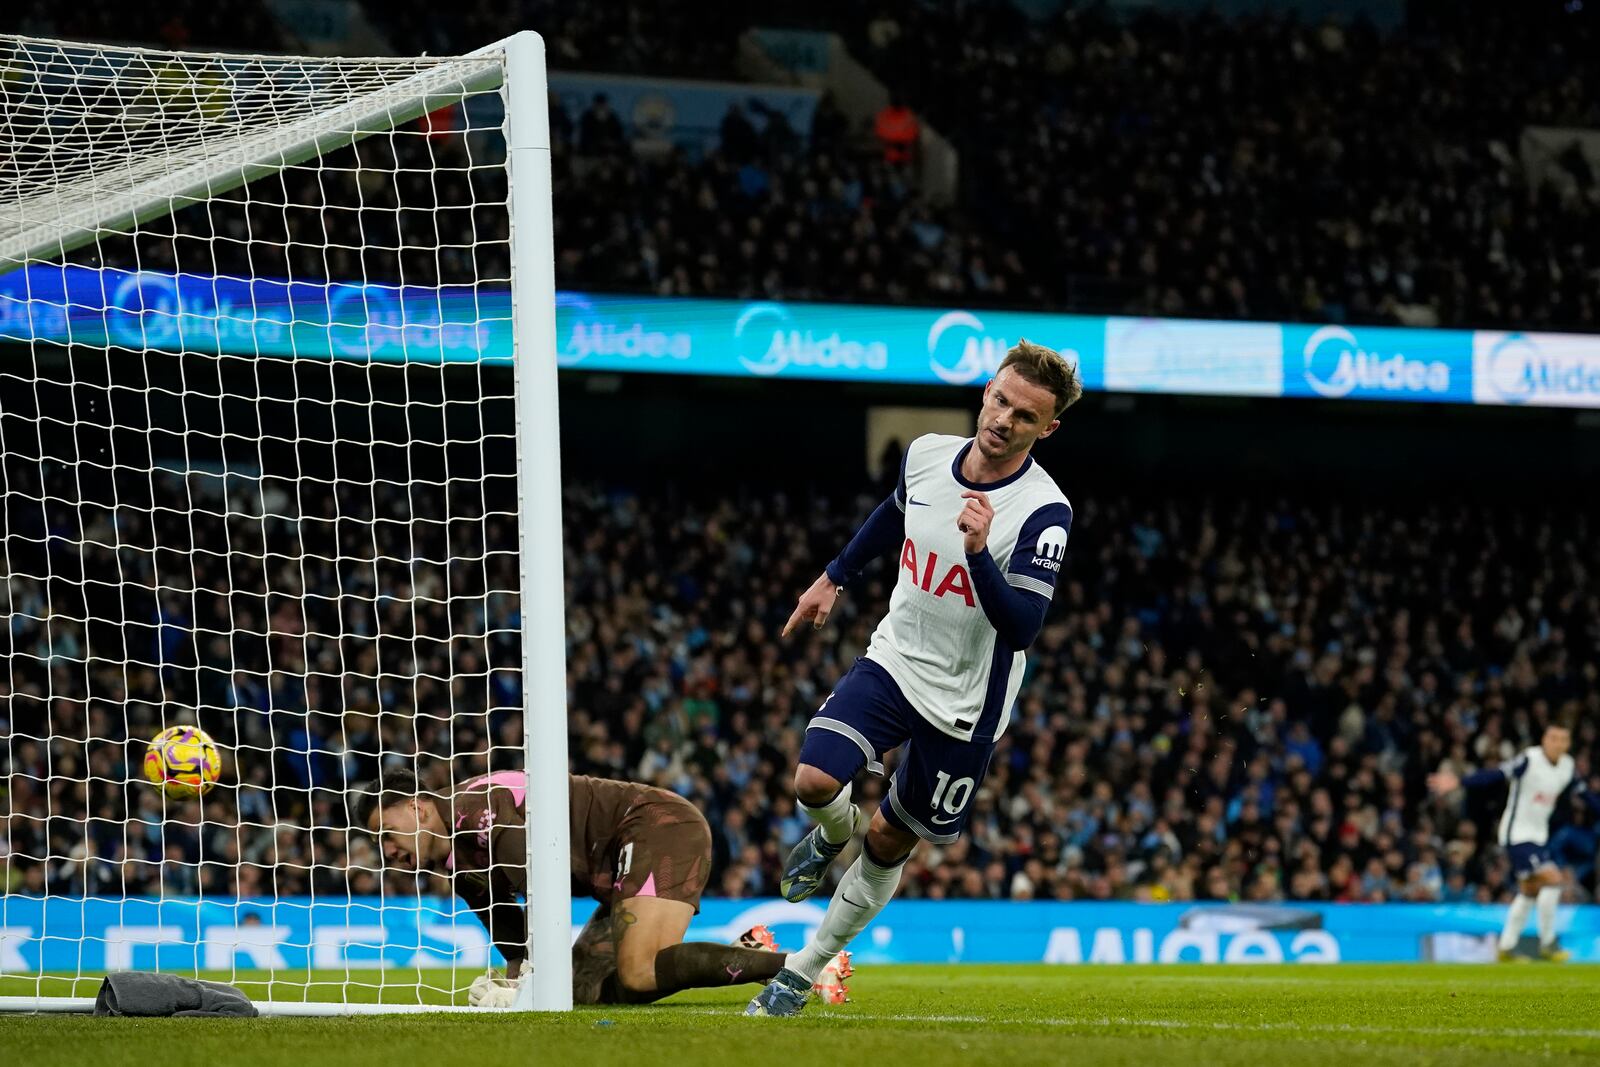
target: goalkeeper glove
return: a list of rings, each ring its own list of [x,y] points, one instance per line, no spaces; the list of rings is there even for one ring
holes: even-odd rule
[[[510,1008],[514,1005],[520,985],[520,979],[508,979],[492,968],[473,980],[468,989],[468,1002],[471,1006],[486,1008]]]

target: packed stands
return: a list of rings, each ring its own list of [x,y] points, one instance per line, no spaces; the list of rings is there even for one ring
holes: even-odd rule
[[[1506,859],[1493,841],[1499,799],[1490,792],[1438,803],[1425,798],[1424,774],[1447,762],[1462,770],[1506,761],[1570,703],[1584,713],[1574,747],[1582,776],[1600,776],[1600,598],[1591,517],[1565,505],[1516,514],[1485,503],[1416,503],[1355,510],[1327,501],[1218,495],[1191,499],[1112,494],[1079,502],[1067,577],[1031,657],[1028,680],[962,843],[918,851],[903,891],[911,895],[1016,898],[1492,900],[1505,888]],[[181,555],[190,543],[224,536],[159,508],[151,519],[124,507],[121,596],[48,612],[41,552],[66,574],[64,529],[90,542],[79,564],[88,594],[114,587],[120,554],[103,547],[111,512],[100,506],[66,507],[70,485],[12,486],[51,502],[13,515],[6,631],[10,886],[38,891],[229,890],[236,857],[240,891],[371,890],[369,843],[351,834],[345,872],[343,787],[375,773],[374,752],[456,754],[456,775],[483,770],[483,741],[451,740],[452,721],[489,734],[505,761],[519,758],[514,609],[515,574],[509,523],[482,516],[483,502],[407,495],[336,499],[263,481],[269,512],[301,516],[301,536],[342,538],[345,554],[311,543],[294,559],[293,523],[235,508],[227,534],[235,545],[265,545],[273,570],[251,556]],[[748,486],[696,500],[676,490],[625,493],[581,483],[566,499],[572,761],[578,771],[657,782],[691,797],[712,817],[719,892],[750,897],[774,892],[780,858],[808,824],[794,809],[788,777],[809,715],[865,644],[886,603],[889,562],[846,596],[826,630],[785,643],[774,638],[797,593],[848,535],[873,495],[819,501]],[[167,854],[156,854],[159,797],[121,784],[123,765],[167,707],[192,705],[218,741],[239,751],[234,803],[210,804],[204,833],[166,823]],[[1576,807],[1552,847],[1574,864],[1573,900],[1594,892],[1595,827]],[[479,560],[468,566],[403,566],[454,553]],[[147,492],[184,491],[183,479],[158,473]],[[191,478],[188,493],[221,492],[219,479]],[[346,590],[341,599],[298,596],[299,589]],[[105,652],[120,640],[134,668]]]

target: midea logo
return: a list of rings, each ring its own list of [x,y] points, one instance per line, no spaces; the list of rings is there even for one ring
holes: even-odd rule
[[[749,305],[735,322],[734,339],[739,362],[751,373],[761,376],[773,376],[790,366],[880,371],[888,366],[888,348],[884,342],[876,340],[864,342],[843,339],[837,330],[822,336],[797,328],[787,308],[783,304],[765,302]]]
[[[941,315],[930,328],[927,340],[930,370],[942,381],[949,384],[967,384],[996,373],[1009,348],[1006,338],[985,336],[983,322],[971,313],[964,311],[950,311]]]
[[[1383,392],[1447,394],[1450,386],[1449,366],[1444,362],[1408,358],[1400,352],[1388,356],[1362,348],[1354,334],[1343,326],[1324,326],[1308,337],[1303,353],[1305,381],[1314,392],[1327,398],[1344,398],[1358,389]]]

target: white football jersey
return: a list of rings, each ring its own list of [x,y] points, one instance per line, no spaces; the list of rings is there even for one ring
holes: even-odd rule
[[[945,734],[965,740],[992,741],[1004,732],[1022,680],[1025,653],[1004,644],[986,615],[967,567],[963,538],[955,523],[966,502],[960,494],[972,488],[986,493],[995,512],[986,546],[1009,585],[1051,598],[1063,563],[1073,513],[1064,494],[1031,456],[1017,473],[1000,482],[978,485],[963,480],[959,468],[973,439],[929,434],[914,440],[907,449],[895,501],[905,512],[905,532],[890,609],[874,632],[866,655],[890,673],[911,705]]]
[[[1510,786],[1506,807],[1500,823],[1499,840],[1500,845],[1527,844],[1547,844],[1550,820],[1558,800],[1572,782],[1574,774],[1574,761],[1570,755],[1563,755],[1555,764],[1549,760],[1542,747],[1536,745],[1522,752],[1506,771]]]

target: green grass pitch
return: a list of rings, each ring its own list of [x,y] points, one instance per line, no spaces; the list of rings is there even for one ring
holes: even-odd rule
[[[30,1067],[138,1062],[199,1064],[208,1067],[363,1067],[637,1064],[653,1067],[762,1065],[900,1067],[1093,1064],[1190,1067],[1385,1064],[1496,1065],[1537,1059],[1600,1064],[1600,968],[1531,964],[1501,966],[1341,965],[1324,967],[1174,966],[1061,967],[1031,966],[864,966],[857,970],[849,1005],[831,1008],[814,1004],[798,1020],[746,1019],[739,1015],[750,989],[684,994],[652,1007],[583,1009],[564,1016],[414,1015],[328,1019],[188,1020],[99,1019],[75,1016],[0,1016],[0,1060]],[[32,993],[33,979],[0,978],[0,994]],[[334,986],[318,985],[314,999],[327,999]],[[59,981],[46,992],[69,993],[71,983]],[[291,987],[277,984],[272,995],[283,1000]],[[448,973],[427,976],[435,984],[448,985]],[[266,987],[240,981],[258,997]],[[407,976],[385,972],[385,983]]]

